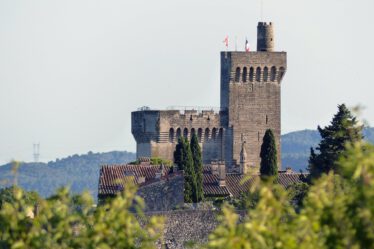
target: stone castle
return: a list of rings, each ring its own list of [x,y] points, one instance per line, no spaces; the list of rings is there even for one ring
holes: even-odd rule
[[[245,173],[258,170],[260,162],[260,150],[264,133],[268,128],[274,132],[278,153],[279,170],[280,168],[281,102],[281,83],[287,68],[287,53],[274,51],[274,28],[272,23],[259,22],[257,28],[257,51],[249,52],[221,52],[220,109],[201,110],[197,108],[189,110],[152,110],[148,108],[142,108],[137,111],[132,112],[132,132],[137,144],[137,157],[160,157],[166,159],[173,160],[173,152],[180,136],[190,138],[193,134],[197,134],[202,150],[204,164],[209,164],[213,161],[224,161],[228,169],[239,168],[241,173]]]

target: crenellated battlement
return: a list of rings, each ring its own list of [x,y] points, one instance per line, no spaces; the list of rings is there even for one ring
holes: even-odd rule
[[[258,26],[266,26],[264,27],[268,26],[272,26],[274,24],[271,22],[258,22]]]

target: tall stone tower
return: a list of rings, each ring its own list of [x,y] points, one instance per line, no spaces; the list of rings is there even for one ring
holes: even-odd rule
[[[264,134],[267,129],[272,129],[275,135],[278,152],[279,169],[281,168],[280,161],[281,104],[281,83],[286,71],[287,65],[287,56],[286,52],[276,52],[274,49],[274,28],[272,23],[259,22],[257,29],[257,51],[253,52],[221,52],[221,110],[226,114],[227,118],[221,120],[225,122],[222,126],[226,127],[224,155],[227,165],[238,165],[240,161],[240,154],[243,145],[247,155],[248,167],[258,170],[260,162],[260,150]],[[250,169],[245,170],[249,173]]]

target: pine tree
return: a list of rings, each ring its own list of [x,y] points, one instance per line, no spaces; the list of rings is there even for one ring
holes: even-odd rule
[[[362,131],[363,127],[358,125],[356,119],[347,108],[344,103],[340,105],[338,105],[338,111],[333,118],[330,125],[322,128],[318,125],[318,130],[322,138],[317,148],[320,154],[316,154],[313,148],[311,148],[311,154],[309,160],[309,169],[311,178],[319,177],[323,173],[327,173],[332,170],[336,173],[338,170],[336,162],[339,157],[345,150],[347,144],[351,144],[363,140]]]
[[[275,142],[274,134],[273,134],[272,130],[268,129],[268,131],[267,129],[263,138],[263,142],[261,148],[260,156],[261,158],[260,168],[260,172],[262,176],[277,176],[278,172],[277,159],[277,150]]]
[[[198,138],[197,138],[196,134],[193,134],[190,145],[192,153],[192,155],[194,163],[194,171],[196,178],[196,190],[194,191],[196,202],[200,202],[203,198],[203,170],[202,155],[200,146],[198,142]]]

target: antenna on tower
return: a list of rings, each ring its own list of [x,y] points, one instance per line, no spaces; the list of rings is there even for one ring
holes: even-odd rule
[[[40,143],[36,143],[38,144],[33,144],[33,150],[34,162],[38,162],[39,161],[40,151]]]

